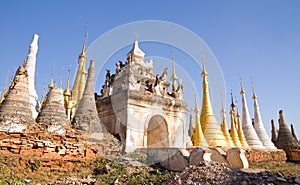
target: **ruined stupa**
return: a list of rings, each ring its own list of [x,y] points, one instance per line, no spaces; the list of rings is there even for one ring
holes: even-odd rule
[[[65,112],[64,103],[63,89],[54,86],[51,78],[51,80],[49,86],[49,91],[47,94],[46,99],[36,120],[37,122],[47,129],[48,132],[55,134],[61,135],[65,134],[67,130],[71,128],[70,122],[67,118],[67,116]]]
[[[298,142],[298,140],[294,127],[292,123],[291,126],[291,132],[296,141]]]
[[[274,120],[272,118],[271,122],[272,132],[272,136],[271,140],[275,145],[276,147],[276,143],[278,135],[278,131],[275,124]]]
[[[203,88],[203,92],[202,107],[200,119],[202,129],[207,142],[209,146],[229,146],[229,144],[226,139],[221,129],[219,124],[216,119],[213,112],[209,94],[209,87],[207,78],[208,74],[205,67],[204,62],[204,55],[202,55],[202,64],[203,72],[202,70],[203,84],[202,82]]]
[[[20,66],[16,72],[13,80],[10,84],[9,89],[5,98],[0,107],[0,131],[9,132],[22,132],[26,129],[27,125],[34,123],[32,116],[29,99],[28,84],[28,76],[27,72],[24,67],[25,66]]]
[[[27,71],[28,75],[28,87],[30,104],[32,113],[32,117],[35,119],[38,115],[39,110],[40,106],[37,93],[35,89],[35,76],[36,60],[36,56],[38,49],[38,41],[39,35],[34,33],[32,43],[30,44],[29,51],[27,58],[25,61],[25,70]]]
[[[278,119],[279,125],[279,129],[278,136],[276,142],[276,147],[280,149],[288,150],[293,149],[300,149],[300,145],[299,144],[295,139],[289,129],[287,125],[284,117],[283,110],[280,110],[279,113],[279,121]]]
[[[195,146],[207,147],[208,145],[202,131],[200,120],[199,113],[200,111],[198,107],[198,100],[195,94],[195,111],[194,109],[195,115],[195,120],[196,126],[194,131],[191,137],[191,139],[194,147]]]
[[[252,85],[253,96],[254,104],[254,127],[257,134],[260,140],[263,144],[266,150],[267,149],[271,150],[275,150],[277,149],[269,137],[266,132],[262,121],[260,112],[257,100],[256,92],[255,94],[253,83]]]
[[[106,130],[103,125],[102,125],[98,116],[95,100],[94,87],[94,61],[92,60],[91,59],[90,64],[88,71],[88,76],[87,81],[82,98],[78,107],[75,114],[74,121],[78,126],[79,130],[85,131],[89,138],[101,139],[99,133],[104,133],[107,131]]]

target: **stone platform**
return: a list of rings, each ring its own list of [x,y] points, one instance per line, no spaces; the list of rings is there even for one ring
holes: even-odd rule
[[[246,153],[245,153],[247,160],[248,158],[249,163],[253,163],[270,162],[275,162],[284,163],[287,159],[286,154],[284,150],[266,150],[250,149],[246,149]]]

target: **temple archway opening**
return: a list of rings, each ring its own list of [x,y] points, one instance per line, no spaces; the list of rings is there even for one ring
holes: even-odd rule
[[[149,121],[148,127],[147,130],[147,147],[150,148],[160,148],[169,147],[169,137],[167,123],[165,119],[162,116],[158,115],[154,115]]]

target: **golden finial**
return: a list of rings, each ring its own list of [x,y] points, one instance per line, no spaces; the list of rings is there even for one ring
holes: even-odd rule
[[[82,51],[79,56],[80,57],[86,57],[86,49],[87,51],[86,44],[88,35],[87,31],[87,27],[85,27],[84,41]]]
[[[251,77],[250,77],[252,89],[253,94],[252,98],[255,99],[257,99],[257,96],[255,92],[254,85],[254,84]]]
[[[174,52],[172,49],[171,53],[172,51],[172,74],[170,78],[171,80],[175,80],[178,79],[178,78],[175,72],[174,56]]]
[[[232,114],[234,113],[235,106],[232,93],[232,89],[231,91],[231,109],[230,114]],[[232,110],[232,113],[231,112]]]
[[[64,91],[64,95],[67,96],[71,96],[70,89],[69,91],[70,87],[70,68],[68,71],[68,77],[66,87]]]
[[[240,78],[240,85],[241,89],[240,94],[245,94],[245,89],[244,91],[242,80],[242,78],[239,74]]]
[[[223,116],[225,113],[226,113],[224,103],[223,97],[221,92],[220,91],[220,95],[222,103],[222,107],[221,112]]]
[[[54,79],[54,68],[53,66],[51,77],[51,79],[48,86],[49,89],[52,89],[54,86],[53,77]]]
[[[40,101],[40,105],[42,108],[44,104],[46,99],[45,96],[45,90],[46,86],[45,88],[45,83],[43,83],[42,94],[42,96]]]
[[[194,94],[195,100],[195,107],[194,111],[196,114],[200,112],[198,105],[198,99],[196,94]]]
[[[203,68],[202,74],[201,74],[204,79],[206,79],[206,77],[208,74],[205,67],[204,60],[204,55],[202,52],[202,70]]]

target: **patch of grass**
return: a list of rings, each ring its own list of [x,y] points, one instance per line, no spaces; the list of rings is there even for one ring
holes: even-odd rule
[[[283,174],[285,176],[300,177],[300,164],[296,163],[288,162],[282,163],[278,163],[266,162],[264,163],[250,164],[250,168],[255,169],[259,168],[261,169],[265,169],[276,173],[279,172]]]

